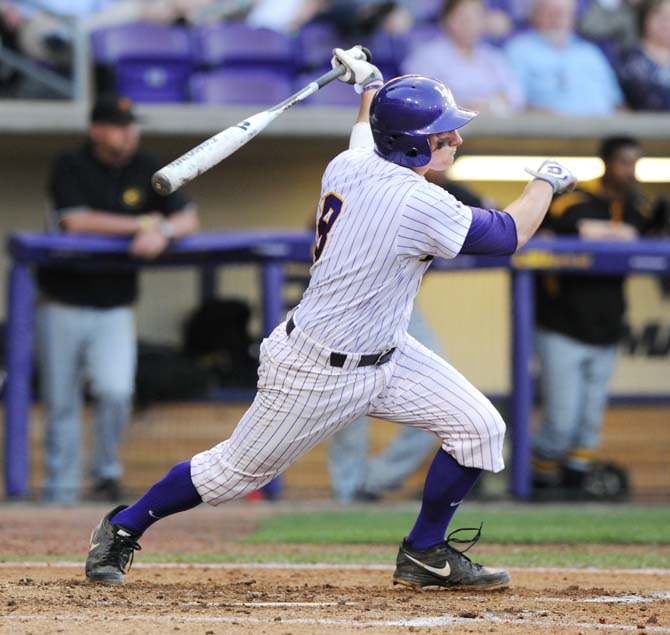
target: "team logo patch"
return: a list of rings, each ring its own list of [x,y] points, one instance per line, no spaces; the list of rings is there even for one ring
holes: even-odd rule
[[[125,190],[122,195],[122,199],[124,206],[131,208],[137,207],[143,200],[143,194],[141,190],[137,188],[132,187]]]

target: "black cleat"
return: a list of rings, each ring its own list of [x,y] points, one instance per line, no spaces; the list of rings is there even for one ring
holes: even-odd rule
[[[451,533],[444,542],[429,548],[421,550],[412,549],[405,538],[401,544],[397,558],[395,571],[393,577],[393,584],[405,585],[419,591],[427,587],[442,587],[454,590],[494,589],[507,586],[511,580],[508,572],[502,569],[489,568],[473,562],[462,552],[456,549],[449,544],[452,535],[461,529]],[[451,542],[470,542],[474,544],[479,537],[479,532],[474,541],[461,541],[453,538]]]
[[[132,563],[134,551],[142,549],[137,541],[140,536],[131,532],[119,525],[111,524],[110,519],[128,506],[121,505],[109,512],[92,531],[89,550],[85,567],[86,576],[89,581],[106,584],[124,584],[125,576]]]

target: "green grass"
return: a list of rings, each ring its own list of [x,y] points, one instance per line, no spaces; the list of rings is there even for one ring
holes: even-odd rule
[[[484,564],[512,567],[568,567],[583,568],[587,567],[628,569],[647,568],[670,569],[670,553],[638,553],[634,554],[617,552],[595,553],[584,551],[580,547],[555,549],[548,547],[546,549],[530,550],[521,548],[497,553],[485,553],[474,551],[475,560]],[[181,553],[141,554],[137,556],[137,563],[179,563],[196,565],[201,564],[228,563],[287,563],[302,564],[317,563],[365,565],[374,564],[393,565],[398,548],[389,546],[389,549],[369,551],[345,551],[331,552],[318,549],[296,552],[285,551],[280,548],[271,553],[206,552],[190,554]],[[32,562],[37,560],[52,562],[67,561],[80,563],[83,572],[83,556],[79,555],[38,557],[14,556],[0,558],[3,562]]]
[[[569,507],[539,507],[516,509],[485,509],[473,511],[459,510],[450,529],[462,527],[477,527],[484,520],[483,539],[486,543],[531,545],[554,544],[611,544],[670,545],[670,507],[636,507],[622,506],[597,508],[576,505]],[[279,513],[261,521],[259,528],[242,541],[249,544],[397,544],[400,538],[408,533],[416,516],[410,512],[384,511],[362,511],[298,513]]]
[[[494,553],[473,549],[477,561],[487,564],[514,567],[670,568],[670,549],[626,550],[590,550],[588,545],[629,545],[647,547],[670,545],[670,506],[573,506],[483,507],[459,510],[451,528],[476,527],[484,520],[482,544],[502,544],[510,547]],[[416,512],[382,510],[374,511],[277,512],[261,520],[256,530],[239,541],[248,545],[275,544],[274,550],[228,549],[224,552],[137,554],[137,561],[145,563],[177,562],[194,564],[217,563],[272,563],[393,564],[398,542],[411,529]],[[22,557],[0,553],[0,560],[18,562],[41,560],[83,562],[83,555]],[[346,545],[334,552],[330,545]],[[289,547],[296,544],[302,545],[299,551]],[[366,545],[382,545],[370,549]]]

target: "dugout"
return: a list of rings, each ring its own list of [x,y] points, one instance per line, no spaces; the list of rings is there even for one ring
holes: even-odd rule
[[[285,114],[245,148],[188,187],[189,194],[199,205],[203,231],[229,231],[247,229],[303,229],[318,197],[320,175],[329,159],[344,148],[354,112],[345,108],[297,108]],[[623,356],[615,377],[613,391],[620,414],[620,402],[628,407],[611,429],[620,429],[613,456],[628,458],[638,471],[633,484],[655,497],[670,493],[670,414],[670,357],[664,344],[670,336],[670,300],[659,293],[652,276],[634,276],[628,286],[633,327],[628,354]],[[488,394],[499,395],[509,392],[509,329],[508,276],[503,270],[443,274],[428,278],[419,297],[454,364]],[[5,186],[2,222],[4,234],[16,231],[42,231],[46,176],[51,156],[84,135],[87,108],[78,102],[68,103],[0,102],[0,173]],[[670,116],[654,114],[622,114],[606,119],[572,119],[523,114],[517,117],[477,119],[465,131],[461,155],[498,155],[503,162],[506,155],[569,156],[592,156],[602,135],[625,132],[640,137],[647,157],[670,157]],[[169,161],[206,137],[248,115],[254,108],[231,109],[164,105],[139,107],[144,122],[144,146]],[[149,271],[142,276],[142,298],[137,308],[139,333],[168,342],[178,339],[181,320],[197,303],[200,282],[195,270]],[[260,295],[253,268],[245,266],[223,271],[218,280],[219,293],[245,299],[254,307],[252,329],[260,330]],[[503,206],[520,190],[522,175],[519,182],[474,181],[469,185],[496,198]],[[644,432],[645,447],[631,449],[630,422]],[[135,482],[140,489],[175,458],[165,451],[166,463]],[[642,185],[651,195],[670,194],[668,182]],[[473,299],[456,310],[442,299],[457,295]],[[322,468],[319,457],[311,457],[304,467],[306,475]],[[157,433],[162,443],[171,444],[169,427]],[[378,446],[392,433],[392,427],[373,442]],[[310,477],[298,477],[295,488],[304,488]],[[203,411],[214,417],[217,405],[207,404]],[[605,434],[608,442],[610,426],[609,419]],[[463,333],[463,324],[473,331]]]

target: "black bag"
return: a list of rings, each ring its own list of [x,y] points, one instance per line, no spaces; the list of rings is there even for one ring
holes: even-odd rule
[[[256,388],[258,359],[250,353],[254,342],[248,331],[251,310],[245,302],[237,300],[212,299],[202,303],[187,319],[183,328],[184,353],[195,360],[210,371],[219,387]]]
[[[145,407],[154,402],[181,401],[207,398],[213,381],[208,370],[200,365],[194,360],[173,347],[139,341],[138,346],[138,355],[135,388],[135,399],[138,407]]]

